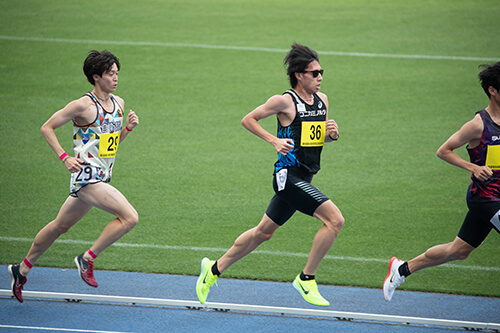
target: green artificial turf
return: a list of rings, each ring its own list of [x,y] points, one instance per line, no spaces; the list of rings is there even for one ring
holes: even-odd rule
[[[95,269],[104,269],[197,275],[202,257],[219,258],[240,233],[258,224],[272,195],[272,167],[277,155],[273,147],[246,131],[240,124],[241,118],[271,96],[289,89],[282,61],[292,42],[303,43],[318,51],[325,73],[321,91],[329,95],[329,115],[339,123],[341,140],[325,145],[321,170],[313,182],[339,206],[347,222],[317,274],[318,283],[381,288],[392,255],[408,260],[437,244],[453,241],[466,213],[465,195],[470,173],[447,164],[434,155],[439,146],[489,101],[476,80],[480,63],[500,61],[500,45],[497,38],[499,10],[495,1],[456,1],[452,0],[405,2],[392,0],[316,1],[184,1],[88,1],[84,3],[59,0],[11,2],[0,0],[0,148],[0,264],[9,264],[23,260],[37,231],[54,218],[68,194],[69,174],[38,131],[53,113],[91,89],[82,72],[83,61],[90,49],[107,49],[119,56],[122,66],[117,94],[125,99],[125,109],[132,109],[140,116],[140,124],[120,146],[112,181],[141,214],[136,228],[99,256]],[[298,213],[269,241],[225,272],[224,277],[289,281],[304,267],[314,234],[321,222]],[[500,237],[494,231],[466,261],[424,270],[408,278],[402,289],[491,296],[500,297]],[[46,252],[36,264],[40,266],[73,267],[73,257],[90,247],[112,216],[94,209]],[[72,151],[70,123],[55,132],[68,154]],[[277,122],[270,118],[262,121],[263,126],[274,134]],[[466,159],[464,147],[457,152]]]

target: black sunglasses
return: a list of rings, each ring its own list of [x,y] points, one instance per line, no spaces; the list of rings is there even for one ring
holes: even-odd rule
[[[320,69],[322,70],[305,71],[301,73],[311,73],[314,78],[316,78],[320,73],[323,77],[324,69]]]

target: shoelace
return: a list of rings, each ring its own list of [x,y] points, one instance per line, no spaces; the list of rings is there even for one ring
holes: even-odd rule
[[[205,290],[209,290],[210,286],[214,284],[214,282],[217,287],[218,287],[217,282],[217,278],[214,274],[213,276],[209,278],[209,280],[205,283],[204,288]]]
[[[318,292],[318,287],[316,283],[312,282],[306,283],[306,281],[302,281],[301,279],[301,283],[304,286],[308,287],[309,290],[307,291],[312,292]]]
[[[310,292],[319,294],[318,286],[316,284],[314,285],[310,288]]]
[[[27,278],[18,272],[18,273],[13,275],[17,278],[15,278],[16,284],[18,286],[22,289],[23,285],[26,283],[27,279]]]
[[[21,291],[23,288],[23,287],[27,280],[28,279],[24,278],[23,281],[19,281],[17,284],[17,286]]]
[[[400,277],[393,282],[395,288],[401,285],[401,284],[405,282],[405,278],[400,276]]]

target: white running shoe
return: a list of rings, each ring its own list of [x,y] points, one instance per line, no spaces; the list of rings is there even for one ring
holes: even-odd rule
[[[389,271],[384,281],[383,288],[383,293],[385,301],[391,301],[393,295],[396,288],[405,281],[405,277],[399,274],[399,267],[405,262],[395,257],[392,257],[389,264]]]

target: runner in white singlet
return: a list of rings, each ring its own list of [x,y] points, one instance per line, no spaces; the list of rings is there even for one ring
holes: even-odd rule
[[[95,121],[90,124],[84,126],[80,126],[74,122],[73,131],[73,141],[75,157],[83,161],[82,168],[79,172],[73,173],[71,178],[70,195],[76,197],[79,190],[84,186],[88,184],[100,182],[109,182],[111,178],[114,163],[120,139],[120,133],[122,129],[123,115],[123,111],[120,105],[112,95],[109,96],[113,103],[113,107],[108,113],[103,107],[92,93],[85,94],[95,103],[97,110]]]
[[[71,175],[70,195],[62,206],[56,218],[45,226],[37,235],[27,255],[21,263],[8,266],[11,277],[12,292],[18,301],[23,302],[22,289],[27,280],[27,275],[35,263],[60,235],[66,232],[89,212],[92,207],[96,207],[116,216],[106,226],[98,239],[91,248],[75,258],[81,279],[93,288],[98,286],[93,274],[94,258],[132,229],[138,222],[138,215],[136,210],[118,190],[109,184],[118,146],[139,123],[138,117],[131,109],[124,120],[124,100],[112,94],[117,88],[120,64],[116,56],[105,50],[101,52],[93,50],[85,59],[83,69],[88,81],[94,86],[93,90],[84,96],[67,104],[64,108],[58,111],[42,126],[41,131],[48,144],[59,157]],[[74,148],[75,156],[69,156],[60,144],[54,130],[72,121],[74,125]]]

